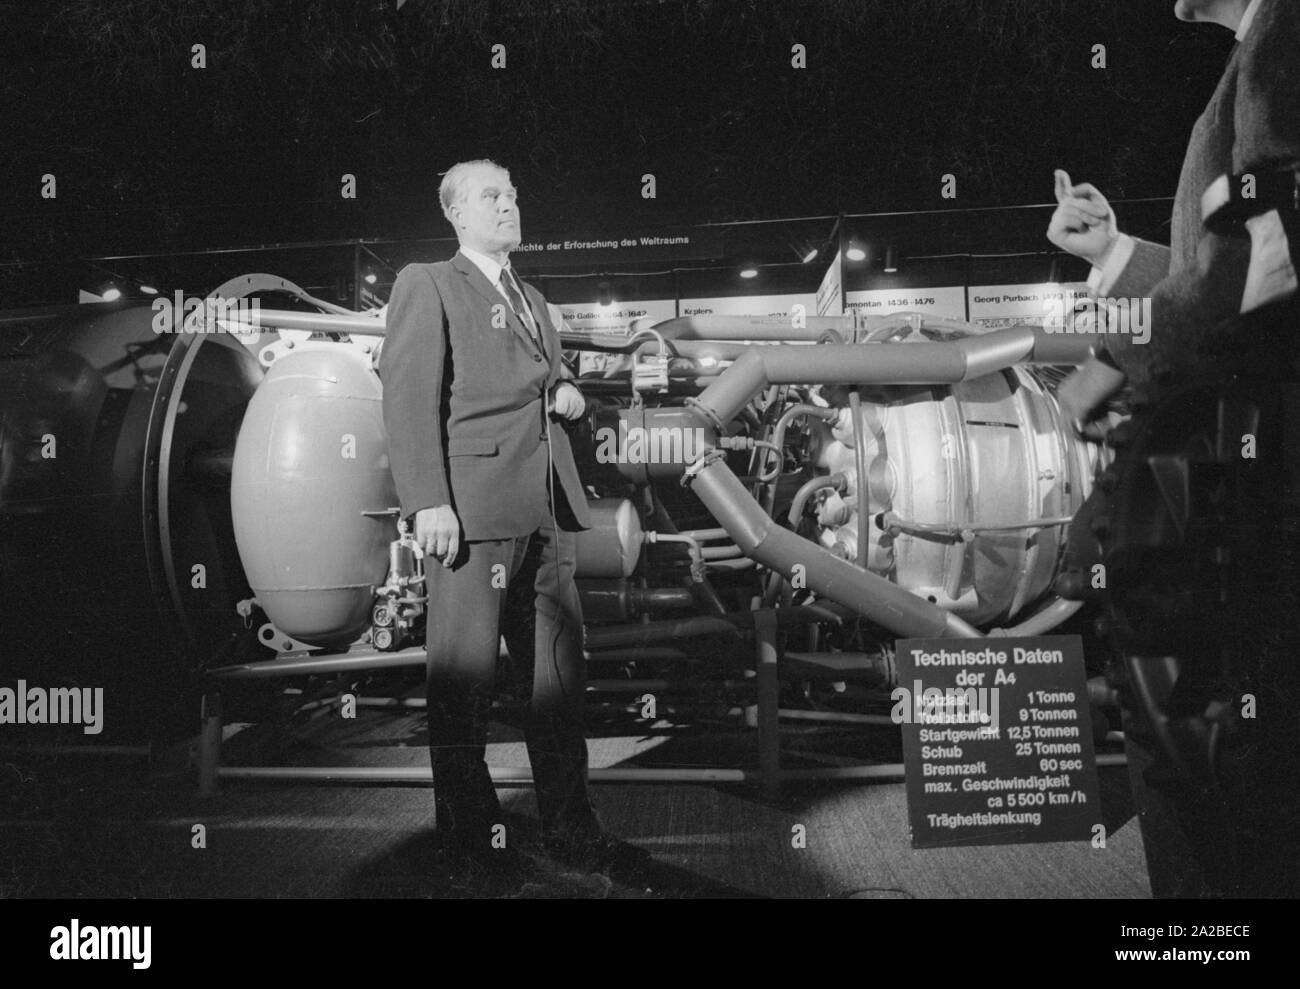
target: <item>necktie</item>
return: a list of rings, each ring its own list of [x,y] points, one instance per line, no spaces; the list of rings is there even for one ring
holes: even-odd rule
[[[513,309],[530,333],[535,343],[541,348],[540,333],[532,314],[524,299],[522,292],[517,286],[513,270],[506,266],[501,272],[501,284]]]

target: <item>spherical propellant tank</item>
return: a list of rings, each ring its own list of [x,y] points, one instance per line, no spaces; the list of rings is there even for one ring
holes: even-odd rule
[[[390,471],[379,381],[366,352],[344,343],[305,341],[276,357],[247,409],[235,448],[231,485],[231,502],[235,536],[247,578],[261,608],[281,632],[312,645],[347,645],[368,625],[375,588],[385,582],[390,544],[397,534],[394,519],[373,515],[399,505]]]

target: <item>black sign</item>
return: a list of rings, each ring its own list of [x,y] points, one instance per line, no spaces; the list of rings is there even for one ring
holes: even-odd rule
[[[611,265],[629,262],[696,260],[718,258],[723,252],[722,236],[718,229],[705,227],[691,227],[615,234],[566,234],[562,236],[541,236],[527,239],[511,252],[512,263],[526,270],[536,270],[559,266],[588,265]]]
[[[896,643],[900,686],[893,693],[892,718],[903,726],[904,757],[912,844],[915,848],[1091,839],[1101,818],[1082,644],[1076,635],[1022,638],[956,639],[905,639]]]

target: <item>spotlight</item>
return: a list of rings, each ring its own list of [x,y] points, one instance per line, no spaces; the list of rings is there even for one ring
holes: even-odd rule
[[[614,303],[611,283],[607,281],[601,281],[598,286],[599,294],[599,305],[603,308],[609,308]]]
[[[883,266],[884,273],[896,273],[898,270],[897,250],[892,246],[886,248]]]
[[[819,255],[819,249],[813,246],[802,258],[802,263],[807,264],[813,262]]]
[[[139,287],[139,291],[144,294],[151,295],[158,295],[158,289],[150,285],[142,284]]]
[[[122,296],[122,292],[117,286],[110,284],[101,291],[100,296],[103,301],[110,302],[119,300]]]
[[[374,285],[377,281],[377,276],[374,272],[369,272],[365,274],[363,279],[367,284]]]
[[[739,277],[746,279],[752,279],[757,277],[759,271],[754,267],[750,266],[742,269],[739,273]]]
[[[845,256],[847,260],[855,262],[860,262],[866,259],[866,251],[859,245],[853,244],[845,251]]]

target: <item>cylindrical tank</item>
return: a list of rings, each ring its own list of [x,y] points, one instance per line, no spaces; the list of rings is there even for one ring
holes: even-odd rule
[[[591,527],[576,534],[576,575],[582,578],[620,578],[630,576],[634,570],[640,555],[644,538],[643,530],[635,507],[629,499],[605,499],[588,503]]]
[[[385,581],[391,541],[398,535],[392,519],[363,515],[398,507],[397,495],[390,471],[382,413],[381,385],[367,355],[347,344],[307,341],[274,362],[248,406],[235,449],[231,485],[231,505],[236,540],[247,578],[263,610],[282,632],[313,645],[347,645],[370,621],[374,589]]]

